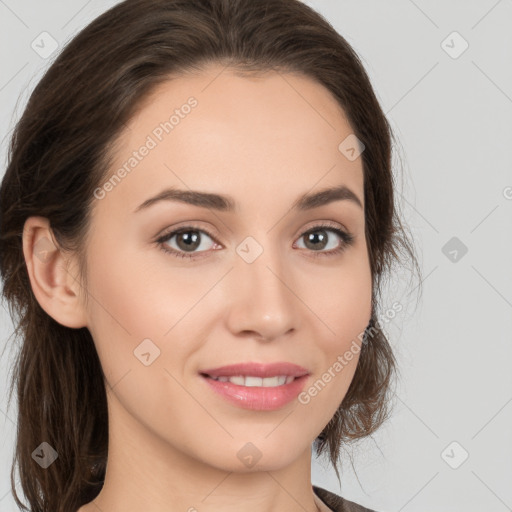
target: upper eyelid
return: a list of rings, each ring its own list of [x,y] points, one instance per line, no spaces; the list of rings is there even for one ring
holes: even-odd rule
[[[162,234],[157,236],[157,239],[166,236],[180,232],[190,230],[195,230],[203,232],[213,238],[218,238],[217,230],[213,229],[205,228],[199,225],[195,225],[194,221],[190,221],[179,226],[165,229],[161,232]],[[351,235],[351,230],[341,223],[337,221],[325,220],[311,221],[307,227],[301,229],[297,234],[298,237],[306,233],[312,229],[316,229],[324,227],[336,229],[339,229]]]

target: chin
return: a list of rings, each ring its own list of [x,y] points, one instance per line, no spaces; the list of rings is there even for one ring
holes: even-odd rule
[[[305,450],[311,451],[310,445],[306,441],[304,449],[300,449],[301,443],[289,437],[286,442],[281,436],[277,436],[273,439],[265,433],[258,436],[247,435],[242,439],[238,438],[230,440],[228,444],[216,443],[217,449],[208,459],[203,461],[225,471],[241,473],[248,473],[260,471],[276,471],[292,464],[295,460],[304,455]]]

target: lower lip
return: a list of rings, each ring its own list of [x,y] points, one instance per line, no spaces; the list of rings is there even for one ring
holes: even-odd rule
[[[295,379],[288,384],[274,387],[248,387],[234,384],[230,382],[221,382],[202,375],[201,376],[213,390],[235,405],[241,408],[253,410],[275,410],[284,406],[294,400],[303,388],[308,375],[305,375]]]

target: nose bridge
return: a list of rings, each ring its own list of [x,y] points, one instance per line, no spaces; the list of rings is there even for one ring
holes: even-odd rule
[[[236,248],[235,268],[232,276],[235,286],[231,315],[232,327],[238,331],[252,331],[266,338],[274,338],[287,332],[292,328],[297,328],[297,299],[292,292],[293,286],[291,272],[286,271],[286,263],[283,258],[280,247],[272,241],[272,237],[267,234],[262,234],[257,237],[248,236]]]

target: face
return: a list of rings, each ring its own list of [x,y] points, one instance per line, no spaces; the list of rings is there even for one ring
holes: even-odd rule
[[[284,467],[306,452],[335,412],[346,393],[358,363],[360,336],[370,319],[372,283],[365,234],[363,167],[361,158],[349,161],[337,147],[353,131],[336,101],[322,85],[298,75],[269,73],[259,78],[241,77],[214,65],[199,74],[178,77],[158,87],[144,103],[118,140],[110,176],[117,176],[97,190],[87,251],[89,303],[87,307],[87,326],[93,337],[107,382],[110,429],[127,442],[144,442],[145,450],[200,462],[228,471],[250,471],[250,465],[242,463],[244,454],[260,456],[257,468],[268,470]],[[263,381],[213,382],[203,371],[245,362],[266,364],[289,363],[302,367],[307,374],[287,385],[263,387]],[[344,193],[298,202],[301,197],[344,186]],[[292,374],[290,367],[271,368],[266,376]],[[238,374],[258,376],[258,368],[247,368]],[[175,191],[160,199],[147,202],[167,189]]]

